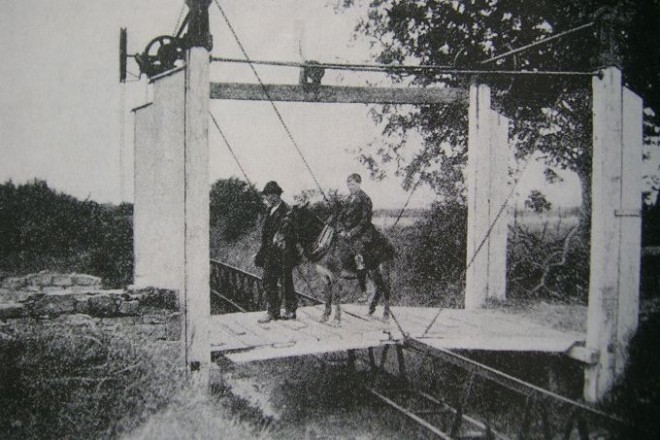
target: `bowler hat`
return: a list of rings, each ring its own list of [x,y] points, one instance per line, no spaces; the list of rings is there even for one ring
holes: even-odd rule
[[[277,182],[273,181],[269,181],[265,186],[262,192],[262,194],[266,195],[271,194],[281,195],[283,191],[277,183]]]

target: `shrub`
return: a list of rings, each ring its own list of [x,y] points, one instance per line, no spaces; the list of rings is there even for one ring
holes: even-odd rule
[[[321,219],[326,220],[332,215],[338,214],[344,205],[345,201],[337,189],[328,189],[325,193],[325,199],[317,188],[313,190],[305,190],[294,196],[294,203],[299,204],[309,204],[311,211]]]
[[[628,357],[625,374],[621,377],[608,395],[605,404],[606,409],[617,412],[634,427],[640,432],[632,431],[628,426],[625,431],[618,434],[620,439],[657,438],[660,433],[660,420],[658,416],[660,412],[660,375],[658,371],[658,364],[660,360],[660,355],[657,348],[660,344],[660,314],[657,310],[646,315],[642,313],[639,329],[630,342]]]
[[[221,238],[233,242],[249,231],[253,229],[260,214],[264,210],[261,197],[256,188],[237,178],[219,179],[212,185],[210,193],[210,226],[218,232]]]
[[[507,281],[509,294],[513,297],[528,299],[541,297],[573,302],[571,301],[585,302],[588,293],[589,275],[589,245],[579,233],[578,225],[571,230],[557,232],[550,229],[546,223],[540,228],[518,225],[512,227],[508,237],[507,254]]]
[[[454,202],[434,204],[424,220],[412,228],[406,228],[402,232],[403,249],[398,249],[401,253],[400,261],[408,262],[406,267],[400,269],[412,274],[413,284],[433,283],[439,287],[446,287],[458,284],[464,271],[466,262],[466,243],[467,209],[464,205]]]
[[[107,287],[118,287],[128,285],[132,280],[132,205],[124,204],[120,206],[104,205],[91,201],[80,201],[73,197],[50,189],[44,181],[35,180],[26,184],[17,186],[10,182],[0,184],[0,270],[15,274],[35,272],[46,269],[68,272],[74,271],[92,274],[102,277]]]

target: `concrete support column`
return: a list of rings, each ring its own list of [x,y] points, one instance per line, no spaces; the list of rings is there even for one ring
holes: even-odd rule
[[[468,215],[467,228],[467,261],[465,309],[482,308],[487,298],[502,300],[506,299],[506,245],[508,229],[508,211],[502,208],[509,193],[508,176],[508,161],[509,157],[508,140],[508,119],[491,109],[491,93],[488,85],[473,83],[470,88],[469,114],[468,162],[466,170]]]
[[[209,148],[208,134],[210,93],[209,72],[209,53],[205,47],[192,47],[187,52],[185,76],[185,87],[184,182],[184,253],[185,257],[184,294],[185,338],[186,362],[190,371],[199,379],[200,383],[208,383],[208,371],[210,364],[210,349],[208,337],[208,322],[210,315],[210,262],[209,239]]]
[[[624,370],[628,343],[638,326],[641,217],[642,104],[641,99],[622,86],[622,73],[617,67],[604,69],[602,78],[593,78],[593,147],[590,279],[587,330],[587,349],[598,353],[597,363],[586,368],[584,396],[586,400],[593,402],[600,400],[611,387],[617,377]]]
[[[208,384],[208,370],[210,363],[210,348],[208,338],[208,321],[210,314],[209,187],[208,159],[209,155],[208,134],[210,90],[208,50],[195,46],[188,51],[186,67],[168,72],[153,78],[154,100],[152,104],[135,109],[135,195],[134,218],[135,287],[155,287],[175,289],[179,291],[179,304],[184,316],[181,339],[184,343],[186,365],[194,378],[201,384]]]
[[[179,303],[183,304],[184,280],[184,166],[184,110],[185,72],[180,69],[152,78],[153,102],[133,110],[135,119],[134,153],[134,211],[133,215],[134,269],[134,284],[136,288],[153,287],[173,289],[179,292]]]

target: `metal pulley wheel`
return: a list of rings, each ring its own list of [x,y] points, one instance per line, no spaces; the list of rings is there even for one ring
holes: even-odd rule
[[[164,35],[155,38],[148,44],[144,52],[136,57],[136,59],[140,67],[141,72],[151,77],[177,67],[177,61],[183,60],[184,56],[184,48],[180,39],[168,35]]]

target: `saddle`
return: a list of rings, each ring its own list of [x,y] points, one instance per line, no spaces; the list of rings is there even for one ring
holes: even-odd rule
[[[309,257],[311,261],[317,261],[324,257],[332,246],[335,234],[336,231],[334,227],[329,224],[325,224],[325,225],[321,232],[313,244],[311,248],[309,253]]]

